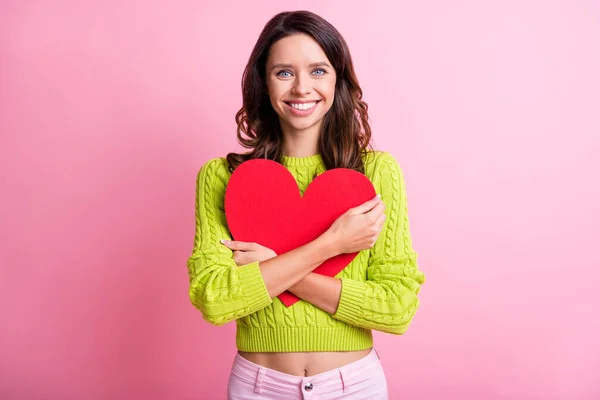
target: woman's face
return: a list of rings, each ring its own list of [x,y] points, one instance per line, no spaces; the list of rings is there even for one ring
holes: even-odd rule
[[[266,66],[266,81],[271,105],[279,116],[280,122],[283,132],[301,132],[309,129],[319,131],[323,119],[333,103],[335,93],[336,75],[334,70],[322,49],[316,41],[306,34],[297,34],[283,38],[274,43],[271,47]]]

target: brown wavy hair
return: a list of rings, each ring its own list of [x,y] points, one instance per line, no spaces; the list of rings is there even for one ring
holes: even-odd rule
[[[231,153],[226,156],[230,171],[234,171],[242,162],[252,159],[263,158],[281,162],[282,134],[278,116],[272,106],[266,93],[266,64],[271,46],[279,40],[291,35],[301,33],[309,35],[320,45],[336,72],[336,81],[334,102],[324,118],[319,137],[319,152],[327,169],[338,168],[348,168],[364,173],[364,164],[363,157],[371,146],[371,131],[368,121],[368,106],[362,99],[363,94],[356,77],[349,49],[344,39],[334,26],[318,15],[307,11],[277,13],[264,27],[252,51],[242,77],[243,105],[236,115],[238,141],[244,148],[253,149],[247,153]]]

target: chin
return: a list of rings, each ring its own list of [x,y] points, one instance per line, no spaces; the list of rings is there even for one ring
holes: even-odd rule
[[[318,124],[319,124],[319,120],[317,120],[309,123],[295,124],[289,123],[288,121],[287,125],[291,128],[296,131],[302,131],[307,130]]]
[[[287,118],[283,119],[283,120],[287,126],[296,131],[300,131],[309,129],[323,122],[325,115],[317,117],[310,118],[310,120],[299,118]]]

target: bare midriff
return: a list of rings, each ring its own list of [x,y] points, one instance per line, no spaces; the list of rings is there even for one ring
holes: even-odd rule
[[[240,356],[252,362],[261,366],[291,375],[304,377],[316,375],[345,365],[356,361],[366,356],[370,353],[371,349],[366,350],[342,352],[297,352],[277,353],[245,352],[239,351]]]

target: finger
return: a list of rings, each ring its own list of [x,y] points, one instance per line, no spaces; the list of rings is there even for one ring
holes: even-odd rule
[[[349,210],[351,214],[355,215],[359,214],[363,214],[369,211],[375,207],[375,206],[381,202],[381,200],[380,195],[377,195],[377,196],[370,200],[360,205]]]
[[[381,200],[378,204],[365,214],[371,216],[376,220],[382,215],[385,209],[385,203]]]
[[[386,215],[384,214],[382,214],[377,220],[375,225],[379,232],[380,232],[384,225],[386,219]]]
[[[234,251],[233,255],[233,259],[237,265],[243,265],[244,263],[244,256],[245,256],[244,252],[240,251]]]
[[[221,239],[221,243],[227,247],[232,250],[235,250],[248,251],[252,249],[254,245],[254,243],[238,241],[222,240]]]
[[[373,223],[368,226],[367,230],[368,234],[378,236],[381,231],[383,228],[385,221],[385,215],[382,215],[377,218],[378,219],[373,221]]]
[[[378,220],[383,214],[385,207],[384,203],[381,201],[372,209],[368,212],[364,214],[363,214],[366,219],[367,223],[371,224],[375,224]]]

